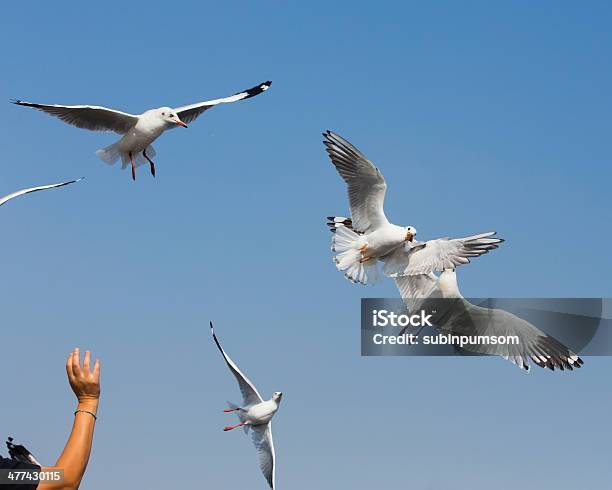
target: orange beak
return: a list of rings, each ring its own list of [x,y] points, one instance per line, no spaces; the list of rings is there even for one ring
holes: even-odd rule
[[[178,125],[186,128],[189,126],[186,124],[182,121],[178,120],[176,123]]]

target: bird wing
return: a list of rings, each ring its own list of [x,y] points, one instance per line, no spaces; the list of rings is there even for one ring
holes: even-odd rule
[[[225,352],[222,347],[215,334],[212,322],[210,322],[211,332],[214,340],[218,348],[222,354],[227,364],[237,381],[243,397],[244,405],[246,406],[263,402],[262,398],[253,384],[239,369],[229,356]]]
[[[265,424],[252,426],[251,438],[258,453],[259,466],[271,489],[274,490],[275,486],[275,452],[272,435],[271,422]]]
[[[497,248],[499,243],[505,240],[497,238],[491,238],[497,232],[488,232],[477,235],[454,239],[444,238],[421,242],[406,243],[404,247],[399,247],[383,258],[385,265],[383,269],[384,274],[390,277],[425,274],[436,271],[440,272],[446,269],[453,269],[461,265],[469,263],[471,257],[476,257]]]
[[[124,134],[130,130],[138,121],[139,116],[99,106],[81,105],[68,106],[53,104],[53,105],[33,103],[20,100],[17,100],[12,103],[22,106],[31,107],[56,117],[67,123],[80,128],[96,131],[112,131],[116,133]]]
[[[460,297],[460,302],[452,308],[453,313],[444,327],[440,329],[442,333],[457,335],[501,337],[518,337],[518,343],[502,345],[484,344],[462,346],[464,350],[480,354],[499,355],[509,360],[520,368],[529,371],[529,359],[540,367],[554,370],[555,368],[572,370],[581,367],[583,361],[578,355],[553,337],[542,331],[529,322],[511,313],[503,310],[477,306]]]
[[[205,111],[216,105],[224,103],[229,103],[238,101],[253,97],[267,90],[273,82],[267,81],[256,86],[228,97],[206,101],[184,106],[174,109],[181,120],[186,123],[190,123]]]
[[[74,180],[55,184],[39,186],[25,189],[17,191],[5,196],[0,198],[0,206],[4,204],[8,201],[12,199],[20,196],[26,194],[43,190],[55,188],[64,186],[83,180],[82,178]]]
[[[409,309],[413,306],[435,312],[433,322],[435,327],[444,335],[502,337],[518,337],[518,343],[501,345],[481,343],[477,345],[470,344],[462,346],[462,350],[480,354],[503,356],[522,369],[529,370],[529,359],[540,367],[566,369],[581,368],[583,360],[559,341],[539,329],[529,322],[504,310],[480,307],[472,304],[463,297],[457,288],[453,298],[441,299],[441,293],[438,284],[439,279],[433,274],[396,277],[395,281],[402,298]],[[444,274],[456,274],[448,271]]]
[[[439,298],[441,295],[438,285],[438,278],[434,273],[415,275],[399,276],[394,279],[401,296],[409,311],[412,312],[422,308],[426,300],[430,298]]]
[[[6,443],[8,449],[9,455],[12,460],[17,461],[24,463],[33,464],[38,466],[42,466],[36,459],[29,450],[22,445],[18,445],[13,443],[13,438],[9,437]]]
[[[353,227],[355,231],[363,233],[371,231],[388,222],[384,212],[384,199],[387,187],[384,177],[375,165],[370,161],[356,148],[350,142],[329,130],[324,133],[324,144],[331,160],[340,175],[347,184]]]

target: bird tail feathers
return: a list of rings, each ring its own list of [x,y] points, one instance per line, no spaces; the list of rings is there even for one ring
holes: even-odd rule
[[[132,165],[131,164],[129,153],[120,151],[119,142],[115,143],[96,151],[96,155],[102,160],[109,165],[114,165],[120,158],[122,163],[122,170]],[[141,151],[140,152],[136,154],[132,154],[132,159],[133,157],[135,167],[148,163]],[[152,159],[157,154],[152,146],[148,146],[146,150],[147,156]]]
[[[118,142],[96,151],[96,155],[107,164],[112,165],[121,157],[121,153],[118,146]]]
[[[336,216],[331,216],[327,217],[327,221],[328,219],[327,225],[332,233],[336,232],[338,228],[342,227],[346,227],[354,231],[359,234],[363,234],[353,229],[352,219],[344,217]]]
[[[338,270],[345,272],[345,277],[352,282],[363,284],[373,284],[380,280],[381,276],[377,258],[366,261],[362,261],[363,257],[359,247],[366,245],[363,237],[347,226],[339,226],[334,228],[335,232],[332,241],[332,251],[338,253],[333,258]]]

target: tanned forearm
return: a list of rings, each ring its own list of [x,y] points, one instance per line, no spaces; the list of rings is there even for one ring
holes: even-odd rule
[[[59,469],[63,470],[63,483],[49,486],[43,484],[39,485],[38,490],[74,489],[78,488],[83,477],[90,456],[95,425],[95,420],[93,416],[88,413],[82,412],[77,412],[75,416],[71,433],[64,449],[53,469]],[[78,403],[78,410],[84,410],[97,414],[98,401],[91,401]]]
[[[63,480],[59,482],[47,481],[39,483],[38,490],[74,490],[78,489],[86,469],[90,456],[96,420],[94,416],[97,412],[99,401],[99,362],[90,373],[90,366],[89,351],[85,355],[83,370],[79,367],[79,353],[76,349],[68,360],[67,367],[69,379],[78,399],[77,411],[74,420],[73,427],[65,447],[54,467],[42,468],[50,471],[63,470]]]

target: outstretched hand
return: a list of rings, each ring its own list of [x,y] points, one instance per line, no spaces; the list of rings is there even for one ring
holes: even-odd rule
[[[41,480],[37,486],[37,490],[78,490],[90,457],[100,395],[100,363],[97,359],[92,367],[90,351],[86,351],[81,365],[80,348],[75,348],[69,355],[66,362],[66,371],[70,385],[78,400],[77,408],[71,433],[64,449],[53,467],[46,467],[42,469],[53,470],[59,469],[63,470],[63,481],[56,481],[51,479]]]
[[[84,358],[82,366],[80,360],[80,348],[75,348],[68,357],[66,367],[69,383],[79,402],[80,403],[91,401],[97,402],[100,396],[100,361],[96,359],[92,370],[91,365],[91,355],[89,351],[85,352]]]

